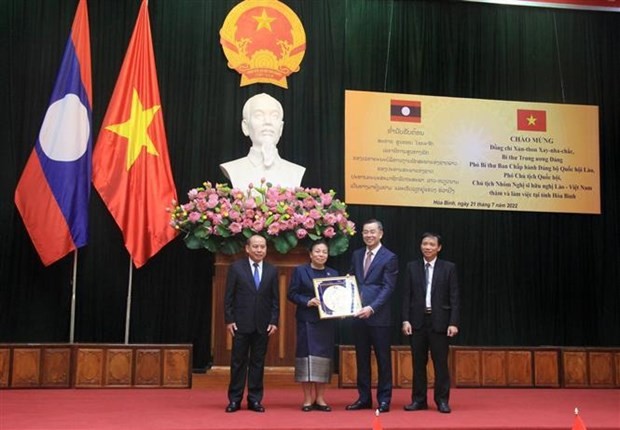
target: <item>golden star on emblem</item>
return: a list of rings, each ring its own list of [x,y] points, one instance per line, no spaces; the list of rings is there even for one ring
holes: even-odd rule
[[[271,32],[272,31],[271,24],[276,18],[271,17],[267,15],[267,13],[265,9],[263,9],[261,15],[259,16],[253,16],[253,20],[254,18],[257,22],[258,24],[256,30],[258,32],[261,28],[265,28]]]
[[[530,116],[526,118],[528,122],[528,125],[535,126],[536,124],[537,118],[530,114]]]
[[[158,105],[145,110],[137,92],[134,87],[132,98],[131,110],[129,119],[123,123],[109,125],[105,128],[123,137],[127,138],[128,142],[127,148],[126,169],[129,170],[141,153],[142,147],[146,147],[146,153],[157,156],[159,155],[147,131],[156,113],[161,107]]]

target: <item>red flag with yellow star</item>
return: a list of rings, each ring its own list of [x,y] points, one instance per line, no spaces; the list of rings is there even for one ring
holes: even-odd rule
[[[177,234],[169,225],[169,215],[166,210],[176,198],[176,189],[171,172],[159,92],[148,11],[147,1],[143,0],[131,40],[95,146],[93,158],[93,183],[123,233],[125,245],[136,267],[141,267]]]
[[[546,131],[547,126],[546,121],[546,111],[542,110],[521,109],[517,109],[517,129],[524,131]]]
[[[575,417],[574,422],[572,428],[572,430],[587,430],[585,425],[579,414],[579,412],[577,408],[575,408]]]

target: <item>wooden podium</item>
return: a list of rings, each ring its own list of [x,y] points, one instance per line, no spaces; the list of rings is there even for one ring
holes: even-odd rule
[[[295,315],[296,306],[287,300],[288,287],[294,268],[310,261],[307,249],[298,247],[285,254],[280,254],[270,246],[265,260],[278,268],[279,275],[280,315],[277,334],[270,336],[265,366],[294,366],[296,338]],[[216,254],[215,263],[215,273],[213,281],[212,298],[211,349],[214,366],[228,366],[230,362],[230,356],[232,344],[232,338],[226,331],[224,317],[224,298],[227,272],[230,264],[240,258],[248,258],[244,251],[235,255]]]

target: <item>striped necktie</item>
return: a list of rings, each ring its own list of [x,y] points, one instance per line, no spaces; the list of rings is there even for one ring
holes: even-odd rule
[[[372,251],[368,251],[365,258],[363,266],[363,272],[365,278],[372,260]]]

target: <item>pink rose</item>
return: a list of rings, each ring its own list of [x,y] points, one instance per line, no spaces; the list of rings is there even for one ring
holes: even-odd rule
[[[212,214],[210,217],[213,224],[214,225],[218,225],[222,223],[222,216],[219,214]]]
[[[315,227],[315,222],[313,218],[306,218],[303,222],[303,226],[307,229],[311,229]]]
[[[316,202],[314,198],[310,197],[308,197],[303,200],[303,205],[304,207],[309,209],[314,207],[316,206]]]
[[[196,206],[201,212],[205,212],[208,208],[206,200],[202,198],[198,199],[196,199]]]
[[[240,233],[242,230],[242,226],[241,224],[237,222],[234,222],[229,225],[229,229],[231,233],[236,234]]]
[[[328,225],[334,225],[336,222],[336,218],[333,214],[329,213],[326,213],[324,217],[324,223]]]
[[[315,220],[319,220],[321,218],[321,214],[318,210],[314,209],[313,209],[309,211],[308,215]]]
[[[214,208],[217,206],[219,199],[217,195],[215,194],[210,194],[208,198],[207,205],[208,208]]]
[[[326,193],[328,194],[322,194],[321,197],[321,202],[324,206],[328,206],[332,203],[333,197],[330,193]]]
[[[267,233],[272,236],[276,236],[279,234],[280,230],[280,224],[277,222],[273,222],[275,223],[270,224],[268,228]]]
[[[238,211],[234,210],[231,210],[229,213],[229,218],[234,221],[238,221],[241,219],[241,215]]]
[[[277,202],[279,199],[279,192],[277,189],[273,188],[269,188],[266,193],[266,199],[268,200],[272,200]]]
[[[333,227],[329,226],[331,227],[326,228],[323,234],[325,237],[330,238],[334,237],[336,234],[336,233]]]
[[[294,213],[292,216],[292,218],[296,225],[297,224],[302,224],[306,219],[307,218],[303,215],[298,213]]]

